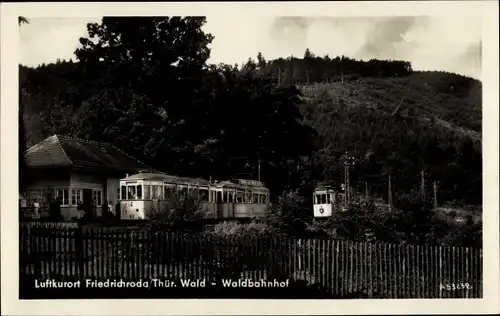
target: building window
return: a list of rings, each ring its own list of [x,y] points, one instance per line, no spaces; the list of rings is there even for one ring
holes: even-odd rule
[[[61,197],[62,202],[61,206],[68,206],[69,204],[69,189],[56,189],[56,198]]]
[[[102,204],[102,190],[95,189],[94,188],[92,193],[93,195],[93,199],[95,202],[97,207],[100,207]]]
[[[72,189],[71,202],[72,205],[77,205],[79,201],[80,203],[82,200],[82,190],[78,189]]]

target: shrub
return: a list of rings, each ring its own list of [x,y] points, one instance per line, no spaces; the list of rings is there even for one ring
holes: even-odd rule
[[[302,214],[310,213],[310,206],[306,204],[305,199],[300,196],[297,190],[283,193],[282,195],[278,197],[277,201],[270,206],[268,216],[262,220],[279,233],[290,236],[301,236],[306,232],[305,227],[305,222]]]
[[[205,213],[202,204],[194,195],[194,193],[184,194],[177,191],[170,191],[169,195],[157,209],[153,208],[148,211],[149,219],[148,224],[149,228],[158,229],[166,229],[174,231],[197,232],[201,231],[203,227],[203,221]]]

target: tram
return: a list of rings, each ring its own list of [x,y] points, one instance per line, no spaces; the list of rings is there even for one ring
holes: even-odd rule
[[[324,185],[320,185],[314,190],[313,197],[313,213],[315,218],[324,218],[332,216],[334,212],[341,211],[345,211],[345,208],[343,204],[345,194],[337,192],[332,186]]]
[[[150,218],[153,212],[158,212],[168,206],[168,202],[172,192],[183,194],[189,194],[198,200],[204,212],[207,219],[241,219],[267,215],[270,193],[261,181],[238,179],[230,181],[222,181],[216,182],[203,179],[174,176],[160,173],[139,173],[127,177],[120,180],[120,219],[125,220],[144,220]]]

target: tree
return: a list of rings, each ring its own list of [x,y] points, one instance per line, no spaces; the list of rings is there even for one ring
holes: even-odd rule
[[[19,114],[18,121],[18,142],[19,146],[18,151],[19,178],[19,192],[24,192],[26,187],[26,167],[27,169],[26,163],[24,157],[25,152],[27,148],[26,141],[26,136],[24,120],[24,108],[22,104],[20,104],[19,111],[18,116]],[[20,26],[23,24],[29,24],[29,20],[22,16],[18,16],[18,25]],[[20,100],[21,98],[21,88],[20,90]]]
[[[257,56],[257,67],[260,69],[265,69],[266,65],[267,65],[266,61],[261,52],[259,52]]]
[[[171,166],[173,170],[179,168],[180,156],[191,148],[189,142],[196,138],[197,126],[189,124],[195,115],[202,116],[200,102],[204,98],[201,93],[206,63],[210,53],[208,46],[214,37],[205,33],[201,29],[207,20],[203,17],[105,17],[100,24],[92,23],[87,25],[88,37],[79,39],[82,47],[75,51],[78,60],[83,68],[86,85],[91,86],[94,91],[87,108],[82,110],[76,122],[84,136],[108,140],[133,153],[140,157],[151,157],[150,162]]]
[[[279,233],[294,236],[300,235],[304,230],[304,218],[306,213],[307,215],[309,209],[305,202],[304,198],[299,195],[297,191],[290,191],[282,194],[270,208],[269,213],[265,221],[265,223],[277,230]]]
[[[26,162],[24,158],[25,152],[27,150],[26,141],[25,127],[24,120],[24,110],[21,104],[19,108],[18,127],[18,142],[19,146],[18,151],[19,176],[19,192],[25,192],[26,184],[26,168],[27,170]]]
[[[27,24],[29,24],[29,20],[26,18],[22,16],[19,16],[18,19],[18,25]]]

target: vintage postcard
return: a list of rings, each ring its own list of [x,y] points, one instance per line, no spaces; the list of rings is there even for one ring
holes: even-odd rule
[[[455,2],[352,2],[146,3],[51,3],[1,4],[2,274],[2,313],[22,315],[49,314],[239,314],[476,313],[499,311],[498,172],[498,3],[493,1]]]

